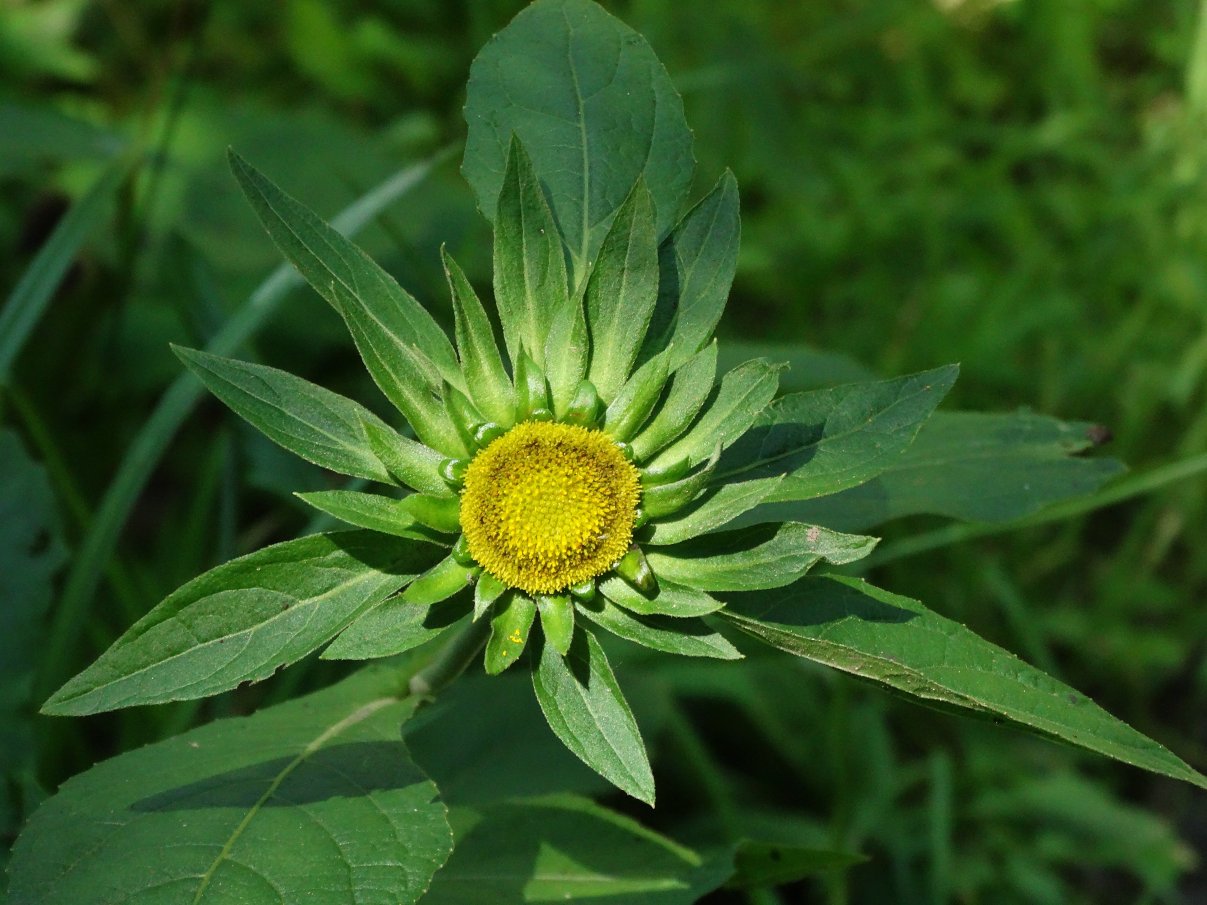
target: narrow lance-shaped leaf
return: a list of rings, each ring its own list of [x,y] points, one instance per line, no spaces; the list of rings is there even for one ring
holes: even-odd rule
[[[446,457],[427,446],[402,435],[378,420],[362,421],[362,426],[371,451],[394,480],[419,492],[438,495],[453,493],[440,474],[440,466]]]
[[[339,473],[386,482],[391,482],[390,475],[372,450],[365,429],[366,422],[387,431],[388,427],[367,409],[353,401],[281,370],[226,358],[173,345],[173,350],[206,387],[235,412],[279,445],[311,462]]]
[[[484,656],[485,670],[489,675],[497,675],[517,661],[527,645],[536,614],[536,605],[530,598],[514,590],[506,593],[491,620],[491,635],[487,642]]]
[[[637,461],[645,461],[667,444],[679,437],[695,419],[713,389],[717,365],[717,345],[714,340],[674,373],[669,392],[652,420],[631,442]]]
[[[605,428],[610,435],[619,440],[626,441],[644,424],[658,401],[667,381],[669,360],[672,349],[668,349],[649,360],[635,371],[621,388],[605,412]]]
[[[675,618],[663,616],[639,616],[630,614],[600,595],[590,604],[579,604],[579,610],[590,620],[618,637],[657,651],[685,656],[730,660],[739,659],[743,656],[729,641],[698,618]]]
[[[494,220],[494,290],[506,344],[512,363],[516,362],[524,349],[543,370],[545,363],[545,341],[551,324],[570,298],[562,243],[540,182],[524,147],[513,137],[508,154],[506,174],[498,198],[498,212]]]
[[[506,428],[513,423],[515,412],[515,392],[503,364],[488,315],[472,286],[461,269],[443,247],[441,252],[453,302],[457,347],[469,394],[477,406],[492,420]]]
[[[910,694],[934,705],[968,709],[997,720],[1005,719],[1031,730],[1111,757],[1123,762],[1207,788],[1207,779],[1165,748],[1108,714],[1085,696],[972,633],[969,629],[926,609],[920,602],[884,591],[856,579],[827,576],[808,580],[772,594],[732,596],[722,616],[744,631],[773,646]]]
[[[246,717],[219,720],[179,736],[117,756],[68,781],[33,816],[14,848],[8,902],[14,905],[186,902],[201,905],[276,905],[320,899],[326,905],[361,905],[368,901],[415,903],[453,847],[451,832],[434,784],[411,761],[398,729],[412,714],[418,699],[401,699],[398,667],[366,670],[332,688]]]
[[[659,237],[666,234],[677,219],[693,175],[692,136],[684,117],[682,103],[666,72],[644,38],[588,0],[540,0],[525,9],[481,50],[471,67],[465,110],[468,132],[462,170],[487,217],[494,217],[502,183],[510,136],[517,135],[532,154],[536,170],[547,187],[554,214],[574,263],[574,285],[579,286],[615,213],[640,175],[651,190]]]
[[[589,355],[589,340],[582,302],[576,297],[567,302],[555,315],[549,329],[545,349],[546,373],[553,410],[558,417],[562,418],[575,400],[576,394],[587,371]]]
[[[441,636],[465,617],[467,608],[463,601],[455,600],[431,606],[416,605],[397,595],[386,599],[362,613],[328,645],[321,655],[322,660],[365,660],[392,656],[421,646]]]
[[[543,645],[539,659],[534,658],[533,681],[538,701],[552,730],[574,754],[620,789],[650,805],[654,804],[654,782],[643,742],[629,706],[623,696],[602,648],[589,631],[578,632],[568,653],[564,657],[547,644]]]
[[[232,171],[259,218],[277,246],[297,268],[308,283],[346,318],[352,307],[363,315],[363,321],[402,348],[413,346],[420,347],[436,366],[441,376],[460,387],[464,386],[455,354],[446,334],[427,311],[369,256],[303,204],[290,196],[232,151],[228,154]],[[342,291],[342,297],[335,294],[337,288]]]
[[[643,182],[639,181],[617,213],[593,266],[585,288],[587,323],[591,344],[591,358],[588,376],[605,402],[612,401],[628,377],[645,335],[658,295],[658,270],[656,226],[649,193]]]
[[[544,595],[537,596],[536,602],[545,641],[561,655],[565,655],[569,649],[573,639],[575,623],[573,603],[567,594],[550,596]]]
[[[179,588],[136,623],[91,666],[59,689],[42,708],[52,715],[83,715],[129,706],[202,697],[265,678],[327,642],[363,608],[393,593],[415,574],[430,555],[431,545],[411,543],[373,532],[353,531],[310,536],[272,546],[214,568]]]
[[[689,540],[709,533],[725,525],[757,506],[772,494],[783,477],[778,476],[759,480],[725,484],[713,489],[686,508],[675,512],[661,520],[657,520],[649,526],[647,539],[643,542],[658,545],[667,545]]]
[[[400,500],[375,494],[344,490],[333,490],[294,494],[300,499],[317,509],[351,525],[395,536],[448,546],[451,539],[417,520],[412,514],[404,509]]]
[[[718,481],[786,474],[771,500],[809,499],[831,494],[868,481],[895,464],[954,383],[959,371],[957,364],[890,380],[865,382],[785,396],[772,402],[761,414],[752,429],[729,449],[717,473]]]
[[[599,582],[598,590],[611,601],[632,612],[644,615],[662,615],[680,618],[688,618],[715,612],[723,607],[724,603],[702,591],[659,577],[656,590],[648,594],[640,591],[621,578],[613,575]]]
[[[867,555],[878,542],[876,538],[838,533],[818,526],[790,523],[778,525],[764,525],[715,533],[667,547],[655,547],[647,551],[647,558],[656,575],[704,591],[734,591],[774,588],[793,583],[821,560],[837,565],[853,562]]]
[[[659,256],[660,285],[658,302],[646,345],[647,355],[673,341],[675,349],[671,363],[672,370],[686,361],[709,341],[722,314],[735,274],[740,241],[740,223],[738,186],[732,173],[726,171],[712,190],[684,216],[660,247]]]

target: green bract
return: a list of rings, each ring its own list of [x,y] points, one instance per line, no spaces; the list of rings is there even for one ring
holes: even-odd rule
[[[1203,786],[1207,779],[1072,690],[917,603],[848,577],[809,573],[858,561],[874,549],[876,538],[849,533],[911,511],[1004,520],[1101,484],[1118,466],[1066,458],[1081,448],[1074,427],[1031,416],[947,416],[928,421],[958,375],[954,365],[908,376],[778,396],[780,363],[758,358],[719,373],[715,330],[736,271],[739,237],[738,191],[730,173],[690,206],[691,140],[678,97],[646,42],[586,0],[539,0],[486,46],[470,73],[464,172],[494,228],[494,305],[487,306],[450,255],[442,256],[453,303],[451,336],[423,305],[341,234],[234,153],[231,169],[267,232],[307,281],[342,317],[368,371],[400,417],[391,425],[358,403],[273,368],[186,349],[177,354],[217,397],[280,445],[324,469],[380,484],[375,493],[338,489],[299,496],[350,528],[271,546],[217,567],[171,594],[45,704],[44,712],[67,715],[205,696],[258,680],[322,647],[329,660],[392,656],[450,635],[431,667],[407,676],[410,694],[374,676],[350,703],[332,695],[315,699],[318,725],[290,704],[265,721],[282,734],[265,752],[287,765],[275,771],[232,762],[262,794],[248,820],[296,770],[298,783],[327,755],[344,764],[338,737],[381,741],[376,756],[390,753],[387,722],[409,718],[419,693],[437,691],[474,655],[491,675],[526,661],[545,721],[570,750],[618,788],[652,805],[655,781],[637,725],[601,642],[603,632],[658,652],[726,660],[742,657],[732,638],[752,639],[944,706],[961,707]],[[387,862],[391,901],[415,901],[448,851],[448,823],[423,808],[424,826],[407,824],[396,809],[429,789],[397,751],[395,784],[369,793],[386,820],[369,846],[417,845],[409,860]],[[225,871],[248,825],[198,822],[193,828],[218,854],[172,862],[169,872],[195,902],[234,877]],[[137,809],[169,797],[184,768],[112,805],[122,845],[136,845]],[[574,824],[604,820],[579,802],[531,805]],[[179,746],[140,753],[138,769],[189,754]],[[699,860],[667,847],[675,878],[700,868]],[[330,820],[355,825],[361,811],[329,803]],[[52,846],[33,841],[16,857],[53,859]],[[51,887],[17,883],[18,901],[33,901]],[[68,819],[54,803],[35,826],[57,827]],[[349,870],[370,871],[373,858],[359,851]],[[190,736],[207,745],[222,732],[209,727]],[[273,854],[258,850],[248,857],[270,871]],[[92,794],[100,773],[68,789]]]

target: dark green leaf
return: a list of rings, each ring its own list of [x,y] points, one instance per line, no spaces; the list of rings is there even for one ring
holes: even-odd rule
[[[308,654],[335,636],[359,611],[394,592],[419,570],[434,548],[371,532],[351,531],[309,536],[272,546],[214,568],[182,586],[131,627],[94,664],[60,688],[43,707],[45,714],[80,715],[136,705],[202,697],[261,679]]]
[[[623,696],[601,647],[589,630],[577,633],[569,652],[564,657],[547,644],[543,645],[538,660],[534,657],[533,682],[538,701],[552,730],[573,753],[620,789],[652,806],[654,802],[654,783],[644,745],[631,711]]]
[[[419,522],[400,505],[403,501],[379,495],[347,490],[334,490],[294,494],[315,508],[351,525],[396,536],[447,546],[450,539]]]
[[[693,174],[692,138],[683,115],[682,102],[645,39],[587,0],[540,0],[526,8],[482,49],[471,68],[465,113],[469,129],[462,169],[487,217],[493,216],[503,180],[508,143],[513,132],[525,143],[552,202],[554,214],[575,265],[575,286],[579,285],[615,213],[641,175],[651,190],[660,237],[676,221]]]
[[[484,661],[486,672],[491,675],[498,675],[518,660],[527,645],[536,613],[536,606],[531,599],[517,591],[511,591],[502,597],[496,613],[491,620],[491,634],[486,646]]]
[[[795,845],[743,840],[737,844],[734,854],[734,876],[725,884],[727,888],[745,889],[781,885],[848,869],[868,860],[866,856],[856,853],[803,847]]]
[[[675,373],[667,396],[654,418],[631,442],[637,461],[644,462],[666,445],[680,436],[694,420],[713,389],[717,363],[717,345],[715,340],[695,355]]]
[[[569,290],[562,244],[542,188],[524,146],[513,135],[508,154],[506,174],[498,198],[498,210],[494,220],[494,291],[505,339],[512,363],[518,362],[521,349],[527,352],[538,366],[544,369],[546,336],[557,314],[568,304]]]
[[[200,351],[174,346],[174,351],[214,394],[240,416],[281,446],[309,461],[339,473],[386,482],[392,479],[370,446],[363,424],[370,423],[385,431],[390,430],[376,416],[357,403],[281,370],[213,355]]]
[[[684,618],[703,615],[714,612],[724,606],[723,602],[715,599],[703,592],[659,578],[657,591],[651,595],[644,594],[618,576],[610,576],[599,582],[598,591],[615,603],[632,612],[644,615],[663,615]]]
[[[646,555],[660,581],[664,578],[706,591],[732,591],[774,588],[794,582],[821,560],[837,565],[853,562],[867,555],[879,541],[875,538],[837,533],[821,527],[796,523],[764,525],[715,533],[667,547],[652,548]]]
[[[461,269],[443,248],[442,257],[453,302],[457,347],[468,390],[475,404],[490,418],[505,428],[514,422],[516,404],[514,389],[505,369],[489,318],[476,293]]]
[[[642,542],[657,545],[668,545],[688,540],[712,532],[752,509],[773,493],[782,478],[777,476],[758,480],[721,485],[696,501],[689,508],[675,512],[665,519],[653,522],[648,529],[648,538]]]
[[[638,181],[614,218],[591,270],[585,289],[586,317],[591,346],[591,357],[588,375],[605,404],[612,402],[628,377],[644,338],[658,295],[657,234],[650,194],[643,182]]]
[[[917,601],[880,590],[860,580],[827,576],[810,579],[772,594],[738,595],[730,599],[721,615],[746,632],[775,647],[885,685],[940,706],[970,709],[998,721],[1009,720],[1023,727],[1154,772],[1207,788],[1207,779],[1167,750],[1110,715],[1083,695],[972,633],[965,627],[926,609]]]
[[[321,654],[321,659],[338,660],[362,660],[392,656],[418,647],[442,635],[465,616],[467,608],[452,601],[436,606],[423,606],[408,602],[398,595],[387,599],[359,615]]]
[[[1068,422],[1026,412],[1003,414],[957,412],[936,414],[923,426],[911,448],[876,479],[860,487],[806,503],[763,506],[753,514],[770,519],[805,517],[846,530],[862,530],[905,515],[926,513],[973,521],[1002,522],[1029,515],[1054,502],[1091,493],[1126,469],[1115,459],[1081,457],[1093,444],[1098,428],[1088,423]]]
[[[14,905],[152,903],[278,905],[282,902],[322,902],[326,905],[360,905],[367,902],[415,903],[453,847],[445,809],[436,798],[436,788],[410,760],[398,730],[414,709],[414,701],[400,700],[397,669],[369,670],[325,691],[242,718],[221,720],[177,737],[115,757],[68,781],[34,816],[15,847],[8,901]]]
[[[617,636],[657,651],[687,656],[732,660],[741,658],[742,654],[726,639],[698,618],[675,618],[663,616],[640,616],[632,615],[600,596],[590,604],[579,604],[580,611],[596,624]]]
[[[958,377],[958,366],[952,365],[902,378],[854,384],[785,396],[768,405],[752,429],[728,450],[717,474],[717,481],[786,474],[771,500],[813,499],[862,484],[895,464]]]
[[[660,279],[658,303],[646,349],[657,349],[671,342],[674,346],[670,364],[672,371],[685,362],[708,342],[723,312],[735,274],[740,238],[740,224],[738,186],[731,172],[726,171],[711,192],[692,208],[676,226],[659,250]]]

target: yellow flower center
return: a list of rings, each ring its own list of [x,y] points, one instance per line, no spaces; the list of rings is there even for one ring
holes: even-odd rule
[[[629,548],[639,493],[639,474],[607,435],[599,431],[561,423],[521,422],[477,454],[467,467],[459,515],[470,554],[485,570],[508,585],[533,593],[554,593],[598,575],[613,567]]]

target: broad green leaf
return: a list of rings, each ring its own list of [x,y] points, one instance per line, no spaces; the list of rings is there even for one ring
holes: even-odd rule
[[[1029,515],[1055,502],[1090,493],[1125,470],[1118,460],[1080,456],[1094,446],[1099,429],[1088,423],[1068,422],[1026,412],[1010,414],[936,413],[922,428],[912,446],[873,481],[839,494],[805,502],[764,505],[753,513],[762,519],[805,518],[845,530],[862,530],[902,516],[925,513],[972,521],[1003,522]]]
[[[627,441],[645,423],[660,397],[667,381],[671,349],[668,348],[646,362],[636,370],[621,388],[605,411],[604,428],[616,440]]]
[[[295,493],[297,497],[315,508],[351,525],[400,537],[448,546],[450,539],[416,520],[413,515],[403,509],[400,500],[379,495],[347,490],[334,490],[302,493]]]
[[[856,853],[803,847],[798,845],[774,843],[745,839],[738,842],[734,852],[734,875],[724,884],[728,888],[746,889],[782,885],[809,878],[847,870],[868,860],[866,856]]]
[[[542,645],[539,659],[534,657],[532,677],[538,701],[552,730],[574,754],[620,789],[652,806],[654,802],[654,780],[636,722],[623,696],[602,648],[589,631],[578,632],[569,651],[564,657],[547,644]]]
[[[455,852],[435,878],[423,905],[482,905],[484,885],[488,883],[490,905],[519,905],[536,902],[605,902],[609,905],[688,905],[721,884],[731,869],[725,861],[709,861],[627,817],[578,796],[558,795],[499,803],[477,808],[454,808],[450,815],[456,837]]]
[[[514,389],[505,369],[488,315],[472,286],[461,269],[448,253],[442,248],[441,252],[454,309],[456,343],[467,387],[474,402],[489,418],[506,428],[514,422],[516,405]]]
[[[130,168],[130,161],[112,162],[84,195],[63,216],[48,239],[24,271],[0,310],[0,386],[7,385],[11,370],[30,335],[41,319],[84,243],[110,217],[114,202]]]
[[[392,656],[418,647],[442,635],[466,616],[466,608],[453,601],[435,606],[421,606],[406,601],[399,596],[393,596],[362,613],[321,653],[321,659],[338,660],[362,660]]]
[[[541,184],[524,147],[513,136],[508,155],[506,173],[498,199],[498,210],[494,220],[494,290],[507,348],[512,362],[518,362],[521,350],[525,350],[539,367],[544,368],[546,338],[557,314],[568,304],[569,290],[562,244]]]
[[[568,652],[573,639],[575,622],[573,604],[568,595],[538,595],[535,600],[540,617],[542,630],[546,643],[563,656]]]
[[[854,384],[785,396],[768,405],[752,429],[728,450],[716,476],[718,481],[786,474],[771,500],[810,499],[834,493],[869,481],[896,463],[958,377],[958,366],[952,365],[901,378]]]
[[[574,261],[574,285],[579,286],[615,214],[640,175],[651,190],[659,237],[678,219],[693,173],[692,138],[684,117],[681,99],[645,39],[589,0],[539,0],[526,8],[482,49],[471,67],[465,109],[468,131],[462,171],[478,197],[479,207],[489,217],[493,217],[503,181],[508,142],[515,133],[532,154],[535,169],[548,191],[556,220]]]
[[[763,525],[715,533],[667,547],[650,548],[647,559],[660,581],[664,578],[704,591],[733,591],[775,588],[794,582],[821,560],[837,565],[853,562],[869,554],[879,539],[857,535],[841,534],[818,526],[795,523],[777,525]]]
[[[262,224],[282,253],[294,264],[309,284],[346,318],[353,307],[370,336],[386,338],[398,349],[419,348],[434,363],[440,376],[462,389],[464,385],[455,352],[444,331],[424,308],[360,248],[232,151],[229,155],[230,167]],[[439,382],[429,389],[439,389]]]
[[[1103,754],[1129,764],[1207,788],[1207,779],[1160,745],[1108,714],[1085,696],[972,633],[965,627],[928,610],[920,602],[881,590],[857,579],[828,576],[810,579],[776,592],[730,597],[721,615],[739,628],[773,646],[910,694],[934,705],[968,709],[998,721],[1008,720],[1038,733]]]
[[[631,442],[637,461],[643,462],[682,434],[694,420],[713,390],[717,364],[717,344],[715,340],[691,358],[674,374],[669,392],[653,419]]]
[[[82,715],[136,705],[203,697],[263,678],[308,654],[335,636],[359,611],[399,589],[431,555],[431,545],[412,543],[373,532],[351,531],[310,536],[274,545],[216,567],[180,587],[130,628],[95,663],[60,688],[43,707],[45,714]]]
[[[689,540],[716,530],[757,506],[773,494],[782,477],[776,476],[762,479],[721,485],[694,502],[689,508],[680,510],[661,520],[654,521],[648,528],[648,538],[642,542],[657,545],[667,545]]]
[[[475,567],[462,565],[450,554],[410,583],[402,594],[402,599],[407,603],[414,606],[428,606],[445,600],[468,587],[473,580],[477,571]]]
[[[325,691],[242,718],[226,719],[111,759],[66,782],[35,814],[15,846],[8,901],[13,905],[94,905],[172,903],[267,905],[320,901],[327,905],[417,902],[452,848],[451,832],[434,784],[411,762],[398,730],[415,708],[415,700],[399,700],[401,682],[396,669],[365,671]]]
[[[375,419],[361,423],[370,449],[393,479],[421,493],[450,495],[452,491],[440,475],[439,468],[446,456],[401,434]]]
[[[699,419],[681,438],[657,454],[649,464],[653,467],[661,467],[686,459],[694,463],[704,460],[719,446],[724,449],[744,434],[774,397],[777,389],[779,368],[760,359],[746,363],[725,375],[716,394],[708,403]]]
[[[548,382],[553,410],[561,419],[575,399],[575,395],[587,371],[589,356],[589,340],[585,316],[581,300],[576,297],[564,303],[556,313],[550,326],[545,346],[546,377]]]
[[[370,423],[382,430],[390,430],[376,416],[358,403],[281,370],[213,355],[201,351],[173,346],[177,355],[214,395],[277,444],[311,462],[339,473],[385,482],[391,482],[389,473],[371,449],[364,425]]]
[[[712,190],[686,214],[663,243],[659,251],[659,297],[646,348],[657,349],[673,342],[674,350],[670,364],[672,370],[685,362],[708,342],[723,312],[735,274],[740,238],[740,224],[738,186],[732,173],[726,171]]]
[[[591,357],[588,375],[605,404],[612,402],[628,377],[645,336],[658,294],[658,257],[656,227],[650,194],[643,182],[638,181],[614,218],[591,270],[585,289],[586,317],[591,347]]]
[[[485,670],[489,675],[498,675],[518,660],[526,648],[536,615],[536,605],[530,598],[516,591],[505,594],[491,621],[491,634],[486,646],[484,658]]]
[[[662,615],[681,618],[687,618],[711,613],[723,607],[724,603],[701,591],[659,577],[657,591],[651,595],[646,595],[629,584],[623,579],[614,575],[599,581],[598,590],[611,601],[632,612],[643,615]]]
[[[579,603],[579,610],[589,619],[611,633],[634,643],[659,651],[679,655],[730,660],[742,658],[742,654],[726,639],[698,618],[675,618],[664,616],[636,616],[609,602],[605,597],[599,596],[590,604]]]

